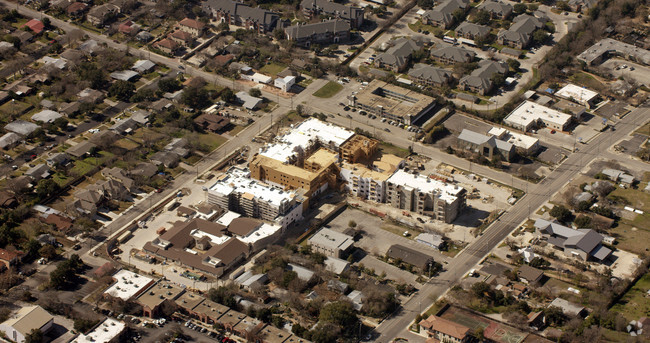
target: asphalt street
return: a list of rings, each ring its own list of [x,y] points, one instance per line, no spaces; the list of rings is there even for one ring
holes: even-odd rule
[[[375,329],[380,335],[376,341],[384,343],[388,342],[395,337],[408,336],[406,328],[414,319],[421,309],[427,308],[440,296],[455,284],[529,216],[530,211],[538,208],[565,185],[593,160],[601,156],[601,152],[606,150],[615,142],[625,137],[645,122],[650,116],[650,107],[640,107],[630,113],[616,125],[616,131],[608,131],[598,136],[577,152],[571,155],[539,184],[532,186],[529,192],[486,230],[484,234],[458,254],[447,266],[447,270],[419,290],[418,294],[405,303],[399,311],[383,322]]]

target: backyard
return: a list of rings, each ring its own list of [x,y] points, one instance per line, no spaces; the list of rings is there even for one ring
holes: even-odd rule
[[[275,63],[269,63],[260,69],[260,72],[269,75],[276,77],[275,76],[286,68],[285,66]]]
[[[637,320],[641,317],[650,316],[650,303],[647,299],[647,293],[650,289],[650,274],[646,274],[640,278],[634,286],[624,295],[622,299],[613,306],[611,309],[618,312],[622,315],[629,321],[633,320]]]

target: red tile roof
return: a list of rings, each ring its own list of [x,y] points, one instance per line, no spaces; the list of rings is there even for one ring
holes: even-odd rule
[[[72,14],[77,13],[81,11],[84,11],[88,6],[87,4],[80,2],[74,2],[68,6],[66,10],[68,14]]]
[[[39,20],[35,19],[32,19],[23,25],[29,27],[34,33],[38,34],[42,32],[44,28],[44,24]]]
[[[4,249],[0,248],[0,260],[9,262],[16,258],[21,256],[24,255],[23,252],[19,251],[11,251]]]
[[[201,30],[205,25],[205,24],[196,20],[188,18],[185,18],[179,22],[179,25],[184,26],[186,26],[194,29]]]
[[[445,319],[434,315],[431,315],[428,319],[422,320],[420,323],[421,326],[431,331],[435,331],[461,340],[465,338],[468,334],[470,329],[464,326]]]
[[[155,43],[156,46],[163,47],[172,50],[177,48],[178,46],[179,45],[175,42],[169,39],[165,38]]]

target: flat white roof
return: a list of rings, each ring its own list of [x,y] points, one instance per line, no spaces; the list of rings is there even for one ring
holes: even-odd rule
[[[87,334],[83,334],[79,335],[76,339],[71,342],[76,343],[86,343],[90,342],[97,343],[108,343],[117,336],[123,331],[125,327],[125,323],[116,320],[112,318],[106,318],[102,323],[98,325],[95,329]]]
[[[146,287],[149,283],[153,281],[151,278],[134,273],[123,269],[114,274],[113,276],[117,281],[103,293],[108,294],[112,296],[127,300]]]
[[[216,223],[226,226],[230,225],[231,221],[242,216],[240,214],[232,211],[228,211],[225,213],[220,217],[216,220]]]
[[[289,202],[295,197],[295,192],[291,191],[286,191],[281,188],[272,186],[262,182],[255,180],[250,177],[250,171],[238,168],[231,168],[228,172],[218,179],[216,183],[210,187],[211,191],[224,195],[228,195],[234,192],[239,193],[248,193],[259,201],[265,201],[276,206],[280,206],[284,203]]]
[[[328,228],[323,228],[308,239],[309,243],[321,246],[325,246],[334,249],[346,250],[348,248],[353,244],[353,237],[333,230]]]
[[[190,232],[191,236],[198,240],[204,237],[208,237],[209,240],[215,245],[220,245],[225,243],[232,237],[226,236],[225,235],[218,237],[220,236],[213,235],[200,230],[201,229],[195,229]]]
[[[555,93],[556,95],[567,99],[572,98],[576,101],[580,103],[586,103],[598,96],[597,92],[572,84],[568,84],[559,90]]]
[[[528,150],[540,141],[536,138],[514,132],[503,128],[493,127],[488,133],[489,135],[493,135],[498,137],[517,147]]]
[[[418,189],[422,192],[430,193],[437,192],[439,193],[441,199],[448,203],[454,202],[463,188],[459,186],[448,184],[428,177],[423,175],[416,175],[408,173],[403,170],[397,170],[387,181],[397,185],[409,187],[414,189]]]
[[[283,228],[278,225],[274,225],[263,223],[258,229],[252,232],[248,236],[238,239],[245,243],[254,243],[259,240],[269,237],[273,235]]]
[[[528,127],[531,123],[541,119],[546,122],[556,123],[557,125],[563,126],[568,123],[571,118],[571,115],[563,113],[545,106],[529,101],[525,101],[505,118],[504,121],[514,126],[516,125],[521,126]]]
[[[270,144],[261,149],[260,155],[275,159],[284,163],[296,154],[297,149],[303,150],[317,140],[326,145],[331,143],[337,148],[353,136],[354,132],[345,128],[321,121],[315,118],[310,118],[295,126],[290,131],[276,139],[276,143]]]

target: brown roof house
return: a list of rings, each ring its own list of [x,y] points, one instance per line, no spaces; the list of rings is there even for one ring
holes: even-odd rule
[[[153,46],[158,49],[165,53],[170,54],[174,54],[177,49],[178,51],[179,45],[179,44],[172,40],[167,38],[164,38],[154,43]]]
[[[523,265],[517,270],[517,275],[521,281],[527,284],[532,284],[540,282],[544,276],[544,272],[536,268],[527,265]]]
[[[24,253],[21,251],[12,251],[1,248],[0,249],[0,261],[5,263],[4,264],[9,267],[18,265],[22,260],[23,256],[24,258]]]
[[[205,24],[199,21],[189,18],[185,18],[178,23],[179,29],[190,34],[195,37],[199,37],[202,35],[205,28]]]
[[[212,131],[217,133],[221,131],[230,124],[230,119],[215,114],[204,113],[194,119],[194,122],[201,127],[206,130]]]
[[[101,174],[106,178],[115,180],[119,182],[130,192],[134,192],[137,188],[135,184],[135,181],[128,176],[128,172],[122,169],[117,167],[107,168],[102,169]]]
[[[106,200],[103,193],[90,189],[84,189],[74,193],[74,199],[67,207],[67,211],[74,214],[91,216],[95,215],[99,206]]]
[[[435,339],[439,342],[462,343],[471,341],[472,337],[469,328],[437,316],[432,315],[428,318],[423,320],[418,324],[425,329],[428,337]]]
[[[15,208],[18,204],[17,200],[13,194],[7,191],[0,191],[0,207],[3,208]]]

